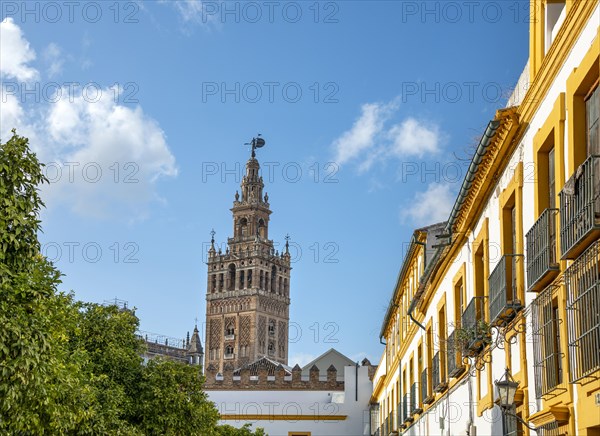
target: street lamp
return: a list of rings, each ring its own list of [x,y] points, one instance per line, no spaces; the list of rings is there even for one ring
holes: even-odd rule
[[[495,381],[500,401],[500,406],[504,409],[508,409],[513,408],[516,391],[519,383],[514,380],[510,373],[509,369],[506,368],[504,376],[499,380]]]
[[[514,418],[531,430],[536,430],[535,428],[530,426],[521,418],[513,412],[515,405],[515,397],[519,382],[516,382],[511,375],[509,368],[506,368],[503,378],[495,381],[495,384],[498,392],[499,402],[503,417],[504,434],[507,434],[507,417]]]

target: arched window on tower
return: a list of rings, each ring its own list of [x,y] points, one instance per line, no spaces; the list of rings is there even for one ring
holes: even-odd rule
[[[278,289],[278,293],[281,294],[282,294],[284,290],[283,287],[283,278],[281,277],[279,277]]]
[[[271,272],[271,292],[276,292],[277,278],[276,273],[277,275],[277,270],[276,266],[273,266]]]
[[[224,285],[224,275],[225,274],[221,273],[219,275],[219,285],[218,289],[219,291],[223,291]]]
[[[266,238],[266,227],[265,222],[261,217],[258,222],[258,233],[261,238]]]
[[[230,291],[235,290],[236,273],[236,269],[235,264],[230,264],[228,268],[228,279],[227,290]]]
[[[264,289],[264,271],[261,270],[259,276],[259,289]]]
[[[265,272],[265,283],[264,290],[267,291],[268,291],[269,287],[269,273],[267,272]]]
[[[248,288],[251,288],[252,286],[252,279],[253,277],[252,270],[248,270],[247,275],[247,284]]]
[[[239,288],[241,289],[245,289],[245,270],[244,272],[243,270],[239,272]]]
[[[248,236],[248,229],[249,231],[248,225],[248,221],[246,218],[242,218],[240,221],[240,235],[243,237]]]
[[[211,275],[211,292],[215,293],[217,289],[217,285],[216,274],[212,274],[214,275]]]
[[[275,327],[276,325],[274,320],[269,320],[268,329],[269,336],[274,336],[275,334]]]
[[[283,290],[284,295],[288,296],[289,292],[288,286],[288,282],[287,278],[284,278],[283,287],[284,285],[284,292]]]

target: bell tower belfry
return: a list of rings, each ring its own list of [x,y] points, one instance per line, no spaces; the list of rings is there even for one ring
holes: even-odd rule
[[[226,365],[235,370],[262,357],[284,364],[288,363],[288,340],[290,293],[290,259],[288,239],[281,253],[275,250],[273,241],[269,239],[269,222],[271,213],[268,194],[263,192],[264,184],[260,172],[260,166],[255,154],[255,148],[264,146],[263,138],[254,138],[252,145],[252,157],[247,161],[240,189],[236,194],[231,210],[233,217],[233,237],[228,238],[225,252],[215,248],[214,235],[212,231],[211,246],[208,253],[208,269],[206,319],[205,368],[211,365],[220,373]],[[261,145],[254,145],[257,140],[263,141]]]

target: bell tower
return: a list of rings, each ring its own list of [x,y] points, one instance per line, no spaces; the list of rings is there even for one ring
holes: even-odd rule
[[[252,143],[252,157],[247,161],[240,189],[236,193],[231,211],[233,218],[233,237],[228,238],[226,252],[215,248],[214,232],[212,232],[211,246],[208,253],[208,267],[206,321],[205,369],[212,365],[215,370],[222,372],[226,365],[235,370],[264,356],[278,363],[287,364],[290,293],[290,259],[288,237],[281,253],[275,249],[273,241],[269,239],[269,222],[271,213],[268,194],[263,192],[264,184],[260,172],[260,166],[255,154],[255,148],[264,146],[263,138],[255,138]]]

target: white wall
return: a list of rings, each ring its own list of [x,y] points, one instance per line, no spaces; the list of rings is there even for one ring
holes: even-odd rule
[[[303,432],[311,432],[312,436],[343,435],[369,435],[369,401],[372,391],[372,383],[368,377],[368,367],[358,366],[358,386],[356,382],[356,367],[347,365],[344,369],[345,391],[268,391],[252,390],[236,391],[232,390],[216,391],[207,391],[209,400],[213,401],[222,415],[273,415],[276,419],[264,419],[256,421],[236,420],[222,420],[221,423],[241,427],[248,422],[252,423],[252,428],[263,427],[269,436],[288,436],[288,432],[294,431]],[[295,421],[278,419],[285,415],[299,415],[310,417],[317,415],[347,415],[346,420],[318,421],[312,419]]]

